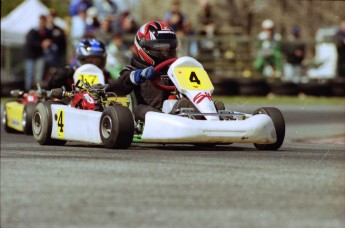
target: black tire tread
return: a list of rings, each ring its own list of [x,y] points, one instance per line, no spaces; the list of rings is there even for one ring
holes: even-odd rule
[[[259,114],[267,114],[272,119],[276,132],[277,137],[277,141],[275,143],[271,144],[258,144],[254,143],[254,145],[257,149],[262,150],[277,150],[282,146],[285,136],[285,123],[284,118],[282,114],[279,109],[272,107],[264,107],[257,109],[254,113],[254,115]]]

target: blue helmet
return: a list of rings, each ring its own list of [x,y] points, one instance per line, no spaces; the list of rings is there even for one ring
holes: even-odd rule
[[[91,63],[96,65],[102,69],[105,66],[106,60],[107,55],[106,50],[104,43],[98,40],[93,38],[88,38],[90,39],[83,39],[78,45],[76,51],[77,58],[81,65],[82,64]],[[88,58],[90,57],[101,57],[99,58]],[[99,61],[92,61],[95,59],[99,59]]]

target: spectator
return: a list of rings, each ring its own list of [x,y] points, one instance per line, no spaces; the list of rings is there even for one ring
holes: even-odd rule
[[[115,33],[112,38],[110,43],[107,45],[106,49],[108,54],[107,57],[106,69],[109,71],[112,78],[118,78],[120,72],[126,65],[130,60],[132,57],[132,51],[128,49],[126,45],[124,44],[123,37],[121,33]]]
[[[117,32],[119,32],[127,34],[135,34],[138,28],[137,24],[133,17],[128,10],[126,10],[122,12],[118,20],[118,25],[116,29]]]
[[[88,36],[92,36],[97,32],[101,25],[97,17],[97,11],[96,7],[91,7],[87,9],[86,14],[86,33]]]
[[[103,43],[107,45],[110,41],[112,37],[112,28],[111,23],[112,23],[110,19],[105,19],[101,22],[101,26],[99,30],[95,32],[94,37],[99,40],[103,42]]]
[[[189,41],[184,43],[185,46],[179,48],[178,51],[179,51],[178,54],[180,56],[184,56],[189,55],[195,57],[197,57],[199,53],[198,42],[193,39],[187,39],[187,41]],[[184,28],[183,32],[184,36],[191,36],[195,35],[195,32],[192,25],[190,21],[186,21],[184,25]],[[183,43],[184,42],[181,42],[181,46]]]
[[[70,3],[70,14],[72,17],[77,16],[82,9],[86,11],[88,8],[92,6],[92,4],[91,0],[71,0]]]
[[[285,64],[284,65],[284,79],[291,82],[298,83],[301,81],[302,71],[302,63],[304,59],[305,55],[305,47],[304,43],[301,42],[300,37],[300,29],[298,26],[294,26],[291,30],[291,36],[288,37],[286,44],[283,45],[283,53],[285,54],[286,60]]]
[[[112,0],[94,0],[96,8],[97,8],[97,16],[99,21],[103,21],[103,20],[107,19],[111,20],[112,24],[112,27],[116,26],[116,19],[118,11],[118,8],[116,3]]]
[[[70,34],[72,41],[72,45],[73,49],[75,49],[79,43],[79,42],[86,34],[86,16],[87,18],[86,10],[84,7],[80,7],[78,11],[78,15],[72,17],[71,30],[71,34]]]
[[[337,70],[338,76],[345,77],[345,19],[343,19],[340,24],[340,26],[339,30],[336,34],[334,38],[335,42],[336,42],[338,57],[337,66]]]
[[[48,61],[48,66],[51,67],[58,68],[56,67],[61,67],[66,64],[66,36],[64,32],[60,27],[55,24],[56,12],[53,8],[52,10],[51,8],[50,13],[47,17],[47,27],[50,31],[52,36],[52,40],[53,42],[49,49],[48,55],[49,55],[47,59]]]
[[[256,58],[254,62],[254,68],[265,76],[268,77],[277,76],[275,77],[280,77],[282,72],[282,60],[281,39],[281,35],[275,32],[275,26],[273,20],[267,19],[262,22],[262,31],[258,35],[257,40],[255,46],[257,50],[256,54]]]
[[[171,11],[167,12],[164,17],[165,24],[166,22],[177,34],[182,33],[183,35],[184,23],[186,18],[184,14],[181,12],[180,8],[180,4],[179,0],[173,0],[172,5]]]
[[[37,83],[41,83],[43,77],[44,69],[44,51],[50,47],[52,43],[52,39],[50,31],[47,28],[47,17],[43,15],[39,19],[39,24],[38,28],[31,29],[26,36],[26,41],[24,47],[25,69],[25,90],[28,91]]]
[[[212,8],[208,1],[206,0],[202,0],[204,1],[200,1],[201,5],[201,10],[198,12],[197,17],[197,23],[198,21],[197,30],[198,30],[200,34],[205,35],[209,36],[207,37],[212,37],[216,32],[216,20],[215,15],[212,10]]]
[[[198,33],[205,36],[209,38],[211,38],[215,35],[216,31],[216,19],[211,6],[207,0],[200,0],[201,9],[199,11],[197,15],[197,24],[196,28]],[[213,40],[211,39],[202,39],[199,43],[200,48],[200,52],[204,54],[212,54],[216,51],[215,48],[215,44]]]

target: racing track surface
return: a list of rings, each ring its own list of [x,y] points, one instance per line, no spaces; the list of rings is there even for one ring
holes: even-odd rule
[[[210,148],[198,148],[187,145],[170,145],[134,144],[127,150],[108,150],[99,146],[70,143],[63,147],[43,146],[38,145],[31,136],[1,133],[1,227],[153,227],[345,227],[345,145],[340,143],[304,143],[298,141],[305,138],[324,137],[334,135],[345,135],[345,107],[337,106],[275,106],[282,110],[286,120],[287,130],[286,140],[280,151],[256,151],[253,145],[235,144]],[[251,113],[259,106],[247,105],[227,105],[228,109]]]

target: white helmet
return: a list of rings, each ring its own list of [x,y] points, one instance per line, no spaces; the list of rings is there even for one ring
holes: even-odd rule
[[[268,19],[267,19],[263,21],[262,24],[262,28],[265,29],[270,29],[274,27],[274,22],[272,20]]]

